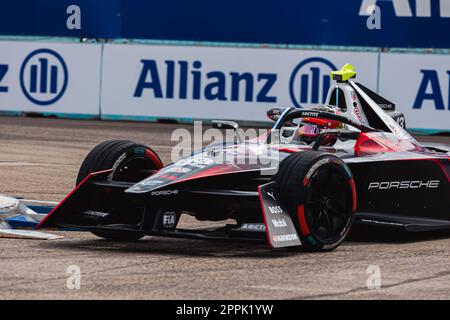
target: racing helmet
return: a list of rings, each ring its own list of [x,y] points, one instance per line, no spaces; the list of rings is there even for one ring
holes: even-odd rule
[[[334,120],[322,118],[308,118],[302,118],[298,130],[297,128],[296,138],[297,140],[307,144],[310,144],[314,142],[323,130],[334,129],[341,129],[345,127],[341,122]],[[314,110],[336,114],[341,113],[338,107],[329,106],[325,105],[319,105],[312,108]],[[323,140],[322,145],[327,146],[331,146],[336,142],[336,138],[330,135]]]

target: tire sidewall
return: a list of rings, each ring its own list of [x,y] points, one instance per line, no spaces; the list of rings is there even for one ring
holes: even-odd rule
[[[90,153],[85,158],[80,168],[77,179],[77,185],[93,172],[110,169],[113,169],[107,178],[109,181],[113,180],[118,170],[125,161],[129,161],[133,157],[147,158],[153,169],[159,170],[163,165],[157,154],[149,147],[145,145],[126,140],[109,140],[101,143],[92,149]],[[138,232],[116,231],[99,230],[91,232],[98,236],[109,240],[116,241],[133,242],[143,237],[146,233]]]
[[[109,181],[113,180],[116,174],[118,169],[124,161],[128,161],[132,157],[147,157],[154,165],[155,169],[159,169],[163,166],[162,162],[155,152],[149,147],[145,145],[126,140],[109,140],[101,143],[91,150],[91,152],[87,155],[80,168],[77,178],[77,185],[91,173],[98,171],[112,169],[112,172],[107,176]]]
[[[115,178],[117,171],[122,165],[125,161],[129,161],[133,158],[144,158],[148,159],[152,161],[155,168],[153,169],[160,169],[160,165],[154,162],[148,155],[148,153],[153,153],[153,155],[157,155],[148,147],[143,145],[137,145],[132,147],[131,147],[121,154],[114,162],[111,168],[112,169],[111,173],[107,176],[108,181],[111,181]]]
[[[332,166],[336,169],[340,171],[347,179],[347,181],[353,179],[353,175],[345,162],[336,156],[325,154],[316,160],[317,161],[312,164],[305,175],[305,177],[308,181],[302,181],[303,189],[302,198],[298,200],[302,202],[305,200],[307,188],[309,187],[310,180],[314,175],[318,171],[323,168],[328,166]],[[352,213],[350,218],[342,230],[338,237],[329,242],[325,242],[318,239],[312,231],[306,238],[301,230],[302,237],[307,241],[313,246],[319,246],[321,250],[331,250],[335,248],[340,245],[345,238],[349,231],[353,221],[354,214]],[[349,182],[349,191],[352,187]]]
[[[294,154],[285,167],[284,172],[280,176],[282,181],[277,181],[284,189],[279,191],[287,194],[284,202],[292,218],[304,248],[323,251],[332,250],[341,244],[349,232],[354,219],[354,214],[353,210],[340,235],[331,242],[325,242],[317,238],[314,233],[309,231],[311,229],[307,221],[306,216],[301,217],[306,221],[307,229],[304,223],[302,228],[299,206],[303,205],[307,194],[307,190],[311,179],[317,171],[322,169],[326,166],[333,166],[343,174],[341,175],[348,180],[351,199],[353,206],[356,201],[356,192],[354,188],[353,176],[347,164],[341,159],[331,154],[318,151],[306,151],[305,154]],[[305,210],[303,210],[303,215],[305,215]]]

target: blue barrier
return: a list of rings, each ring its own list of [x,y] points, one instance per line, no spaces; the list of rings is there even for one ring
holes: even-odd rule
[[[426,48],[450,48],[450,37],[446,34],[450,28],[450,6],[446,0],[438,0],[422,1],[409,0],[409,2],[394,0],[385,1],[365,0],[339,1],[327,0],[305,1],[287,0],[282,2],[270,0],[252,0],[242,1],[236,0],[220,1],[198,0],[127,0],[58,0],[11,0],[2,2],[0,13],[0,35],[105,38],[145,39],[212,42],[257,43],[312,45]],[[380,8],[380,29],[369,30],[366,25],[368,17],[363,14],[365,5],[373,2]],[[69,30],[66,26],[67,13],[65,8],[74,4],[81,8],[81,30]]]

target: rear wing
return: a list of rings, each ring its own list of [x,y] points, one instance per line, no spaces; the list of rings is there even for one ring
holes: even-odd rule
[[[360,97],[360,101],[362,105],[364,113],[367,116],[372,127],[385,131],[393,133],[399,140],[405,139],[412,140],[419,144],[409,133],[405,130],[390,116],[385,112],[387,111],[383,109],[361,88],[362,84],[357,84],[352,81],[347,81],[350,85],[356,92]]]
[[[374,92],[360,83],[354,82],[354,84],[370,97],[373,101],[385,111],[395,111],[395,107],[396,107],[394,103],[388,100]]]

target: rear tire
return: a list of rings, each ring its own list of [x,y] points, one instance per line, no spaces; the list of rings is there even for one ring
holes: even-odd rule
[[[92,149],[83,162],[79,170],[76,183],[78,185],[91,173],[109,169],[113,169],[107,180],[134,182],[138,182],[142,180],[146,177],[146,170],[158,170],[163,166],[162,162],[158,156],[152,149],[145,145],[139,144],[126,140],[109,140],[101,143]],[[111,231],[92,231],[95,235],[112,241],[135,242],[141,238],[146,234],[139,232]]]
[[[281,162],[278,173],[275,178],[277,191],[281,202],[290,214],[302,242],[300,249],[315,250],[331,250],[339,246],[348,233],[353,222],[356,203],[356,194],[353,177],[347,165],[336,156],[318,151],[308,151],[292,154]]]

